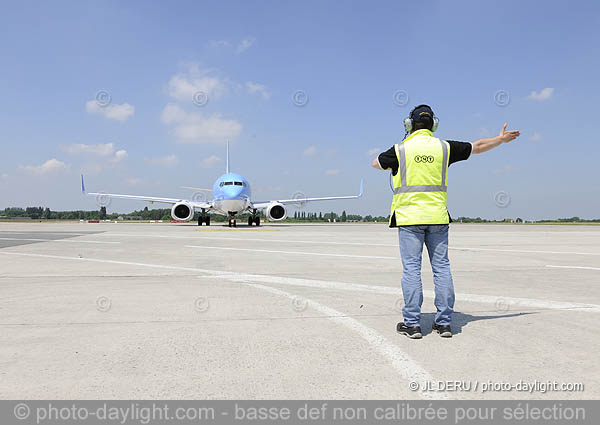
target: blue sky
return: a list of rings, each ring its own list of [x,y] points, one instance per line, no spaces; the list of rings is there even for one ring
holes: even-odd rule
[[[89,189],[135,194],[178,197],[191,194],[179,186],[210,187],[224,169],[224,140],[231,139],[232,166],[251,181],[255,200],[287,198],[301,192],[309,196],[343,195],[357,192],[360,179],[365,179],[365,196],[358,201],[313,204],[304,210],[388,214],[391,197],[387,174],[370,168],[372,156],[403,138],[402,120],[415,104],[430,103],[440,120],[438,138],[471,141],[496,134],[505,120],[523,133],[520,139],[450,167],[449,207],[451,214],[493,218],[600,217],[600,200],[596,161],[600,152],[594,119],[599,92],[598,82],[600,9],[596,2],[583,2],[574,7],[567,2],[480,1],[388,2],[291,1],[65,2],[22,2],[5,3],[0,17],[1,95],[0,207],[40,205],[56,209],[96,209],[95,201],[79,194],[79,174],[84,171]],[[145,203],[114,201],[108,210],[127,211],[144,207]],[[301,107],[294,104],[294,92],[305,93],[309,101]],[[400,103],[399,90],[409,95],[407,106]],[[508,105],[498,106],[507,98],[495,96],[500,90],[509,95]]]

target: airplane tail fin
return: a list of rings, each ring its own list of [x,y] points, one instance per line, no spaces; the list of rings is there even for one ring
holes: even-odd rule
[[[230,163],[229,146],[229,141],[227,141],[226,161],[226,173],[230,173]]]
[[[84,177],[82,173],[81,176],[81,190],[84,195],[86,193],[84,181]]]

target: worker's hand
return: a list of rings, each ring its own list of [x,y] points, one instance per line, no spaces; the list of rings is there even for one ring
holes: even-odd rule
[[[501,142],[502,143],[507,143],[515,139],[520,136],[520,131],[506,131],[507,125],[507,123],[504,123],[503,127],[498,136],[498,138]]]

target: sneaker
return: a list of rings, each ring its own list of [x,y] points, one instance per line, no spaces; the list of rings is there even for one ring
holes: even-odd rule
[[[438,335],[439,333],[441,337],[447,338],[451,338],[452,337],[452,333],[451,328],[449,325],[440,325],[434,322],[432,328],[433,331],[437,331]]]
[[[406,335],[408,337],[412,339],[418,339],[422,338],[422,334],[421,329],[419,326],[408,326],[406,325],[402,322],[401,322],[397,324],[397,332],[400,334]]]

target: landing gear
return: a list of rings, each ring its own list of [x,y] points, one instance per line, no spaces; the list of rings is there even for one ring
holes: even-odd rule
[[[230,217],[229,220],[229,225],[230,229],[232,227],[237,227],[236,219],[234,217]]]
[[[207,226],[210,226],[210,215],[207,214],[203,211],[201,215],[198,218],[198,226],[202,226],[203,223],[206,223]]]
[[[248,218],[248,226],[253,226],[251,225],[256,224],[256,226],[260,226],[260,217],[257,213],[256,210],[254,210],[253,215]]]

